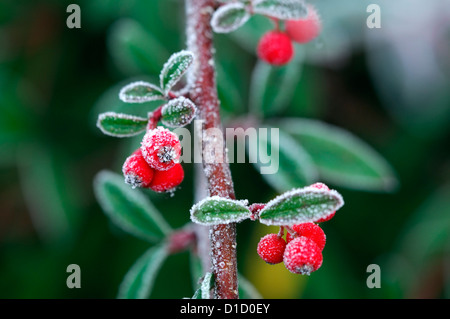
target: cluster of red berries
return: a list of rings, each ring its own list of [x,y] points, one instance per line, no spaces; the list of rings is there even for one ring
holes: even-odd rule
[[[143,138],[140,148],[127,158],[123,165],[122,170],[125,178],[125,182],[133,187],[149,188],[156,192],[163,192],[172,190],[180,184],[184,178],[184,171],[179,161],[181,154],[181,145],[177,135],[169,130],[162,127],[158,127],[148,131]]]
[[[315,222],[311,222],[296,224],[290,227],[284,226],[279,233],[273,233],[265,235],[259,242],[257,248],[258,255],[268,264],[277,264],[283,262],[286,268],[291,272],[297,274],[304,274],[308,275],[321,267],[323,260],[322,252],[325,246],[326,240],[326,236],[323,230],[317,223],[326,221],[332,218],[335,213]],[[317,183],[310,186],[320,189],[329,189],[326,185],[321,183]],[[288,229],[285,240],[283,237],[284,232],[284,228]]]
[[[294,47],[292,41],[302,44],[309,42],[318,36],[321,30],[321,22],[318,13],[312,5],[308,5],[308,15],[304,18],[297,20],[285,20],[285,31],[278,30],[278,29],[270,31],[263,35],[259,42],[257,49],[257,53],[260,59],[272,65],[280,66],[290,62],[294,54]]]

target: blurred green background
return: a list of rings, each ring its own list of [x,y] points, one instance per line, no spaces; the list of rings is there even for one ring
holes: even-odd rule
[[[172,53],[185,48],[184,7],[182,0],[1,0],[0,6],[0,298],[115,298],[119,284],[129,267],[148,248],[148,244],[122,232],[109,222],[93,195],[92,182],[98,172],[106,168],[119,173],[124,159],[139,144],[139,139],[118,139],[102,135],[95,125],[98,113],[113,110],[145,115],[151,106],[124,105],[117,97],[120,88],[134,79],[156,80],[161,66]],[[343,195],[346,204],[333,219],[322,225],[328,239],[322,268],[308,277],[290,274],[282,265],[268,266],[257,257],[256,248],[259,238],[271,230],[257,223],[245,222],[238,225],[238,268],[265,298],[450,298],[450,280],[450,3],[446,0],[427,1],[403,0],[392,1],[314,0],[324,25],[323,34],[314,42],[296,49],[301,61],[301,70],[284,102],[266,113],[267,117],[301,117],[321,120],[351,132],[376,150],[391,164],[400,186],[392,192],[370,192],[328,183]],[[259,37],[272,25],[265,19],[255,17],[242,28],[228,35],[217,35],[215,39],[219,89],[225,122],[251,113],[252,72],[256,64],[255,48]],[[192,296],[193,289],[188,269],[188,253],[169,256],[156,281],[151,298],[179,298]],[[147,193],[174,229],[188,222],[194,194],[192,164],[185,164],[186,178],[175,197]],[[278,194],[250,164],[231,164],[237,198],[264,203]],[[367,29],[367,6],[377,2],[381,8],[382,29]],[[81,7],[81,29],[68,29],[66,6],[75,2]],[[68,289],[66,266],[74,263],[81,267],[81,289]],[[366,284],[368,264],[381,266],[381,288],[369,289]]]

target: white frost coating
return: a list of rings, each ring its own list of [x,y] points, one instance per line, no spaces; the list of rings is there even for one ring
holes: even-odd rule
[[[161,111],[162,117],[161,121],[162,121],[164,125],[168,126],[173,128],[180,127],[187,125],[195,118],[197,112],[197,108],[193,102],[189,99],[182,96],[175,99],[171,100],[163,106]],[[175,113],[179,113],[180,115],[175,119],[169,120],[164,116],[169,116]],[[185,113],[181,114],[180,113]]]
[[[213,274],[209,272],[208,271],[205,275],[200,287],[202,299],[210,299],[210,293],[212,288],[213,280]]]
[[[191,221],[192,221],[198,224],[212,226],[212,225],[227,224],[234,222],[239,222],[246,219],[250,217],[251,213],[248,209],[248,200],[233,200],[226,198],[218,196],[214,196],[210,197],[207,197],[202,200],[196,204],[191,207],[190,214]],[[217,207],[219,208],[228,203],[239,206],[247,210],[248,212],[247,214],[243,213],[238,215],[231,216],[227,219],[211,216],[206,217],[201,220],[196,216],[197,211],[204,205],[210,201],[218,201]]]
[[[325,204],[320,205],[314,208],[316,210],[313,214],[314,218],[311,218],[302,214],[300,214],[294,218],[285,219],[280,217],[278,218],[259,219],[260,222],[266,225],[274,225],[279,226],[296,224],[299,223],[312,222],[326,217],[343,206],[344,202],[342,195],[335,190],[318,189],[310,186],[299,189],[296,189],[283,193],[267,203],[265,207],[260,211],[259,215],[261,216],[268,210],[279,204],[288,198],[301,195],[301,196],[305,196],[319,194],[327,195],[337,200],[337,204],[332,206]]]
[[[141,81],[137,81],[127,85],[120,90],[119,95],[120,100],[127,103],[143,103],[151,101],[159,100],[164,99],[163,95],[159,87],[147,82]]]
[[[140,122],[145,122],[148,120],[147,119],[140,117],[122,113],[109,112],[105,112],[105,113],[100,114],[97,121],[96,126],[106,135],[117,137],[129,137],[134,136],[141,132],[145,130],[145,126],[142,130],[136,131],[135,129],[134,131],[127,134],[128,133],[123,133],[117,134],[105,129],[102,122],[108,118],[124,119],[129,120],[133,122],[139,123]]]
[[[248,21],[251,16],[249,12],[246,10],[246,6],[244,4],[237,2],[224,5],[218,8],[214,13],[211,20],[211,26],[213,30],[217,33],[228,33],[234,31],[240,27]]]
[[[183,50],[176,53],[172,54],[168,61],[164,65],[160,74],[160,85],[163,92],[166,96],[170,90],[180,79],[186,72],[193,62],[194,60],[194,55],[191,51]]]
[[[265,15],[283,20],[295,20],[306,17],[308,12],[305,2],[302,0],[255,0],[253,4],[253,12],[259,14]]]

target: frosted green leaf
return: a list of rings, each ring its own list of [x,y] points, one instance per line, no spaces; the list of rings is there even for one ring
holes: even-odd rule
[[[119,287],[118,298],[121,299],[144,299],[150,296],[157,273],[168,255],[166,244],[160,244],[151,248],[140,257],[128,271]]]
[[[183,50],[172,55],[169,59],[164,65],[160,74],[160,85],[163,92],[166,96],[173,86],[178,82],[188,69],[194,60],[194,56],[192,52]]]
[[[150,83],[142,81],[138,81],[129,84],[121,89],[119,94],[119,98],[124,102],[129,103],[144,103],[146,102],[165,99],[163,94],[158,87]]]
[[[256,13],[283,20],[297,20],[303,18],[307,16],[307,8],[303,0],[255,0],[253,4],[253,12]]]
[[[139,117],[131,115],[120,113],[111,112],[107,112],[99,115],[97,123],[97,126],[104,134],[116,137],[127,137],[136,135],[144,131],[146,128],[148,121],[146,118]]]
[[[192,298],[193,299],[211,299],[211,289],[213,288],[214,284],[214,277],[212,273],[208,272],[204,275],[204,276],[201,282],[200,286],[195,292]]]
[[[234,2],[222,6],[217,9],[214,13],[211,20],[211,25],[215,33],[228,33],[236,30],[248,21],[250,17],[250,13],[246,10],[246,6],[243,4],[238,2]]]
[[[190,212],[191,220],[197,224],[210,225],[227,224],[233,222],[238,222],[248,218],[251,216],[251,212],[248,210],[246,201],[240,201],[228,199],[218,196],[211,196],[213,197],[208,197],[196,204],[192,207]]]
[[[313,222],[327,217],[343,206],[344,202],[342,197],[336,190],[330,190],[318,189],[311,187],[307,187],[299,189],[294,189],[279,196],[267,203],[265,207],[260,212],[259,217],[260,222],[267,225],[289,225],[308,222]]]
[[[106,215],[110,218],[113,223],[123,230],[142,239],[154,242],[163,238],[171,231],[170,227],[162,217],[159,212],[152,204],[145,195],[137,189],[133,189],[125,184],[123,176],[107,171],[103,171],[97,174],[94,183],[94,190],[98,201]]]
[[[277,124],[286,132],[296,139],[312,158],[322,178],[332,183],[350,188],[369,191],[394,191],[398,185],[398,181],[394,172],[390,165],[383,157],[364,141],[351,133],[338,127],[317,120],[297,119],[278,120]]]
[[[161,114],[161,120],[164,125],[174,128],[181,127],[188,125],[192,121],[196,114],[197,109],[195,105],[191,100],[184,97],[178,97],[170,101],[162,107]]]

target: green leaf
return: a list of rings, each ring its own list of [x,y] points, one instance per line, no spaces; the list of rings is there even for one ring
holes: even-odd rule
[[[97,123],[97,126],[104,134],[116,137],[127,137],[136,135],[144,131],[146,128],[148,121],[147,119],[131,115],[120,113],[111,112],[107,112],[99,115]]]
[[[80,204],[82,196],[79,186],[79,174],[71,169],[74,163],[72,158],[49,148],[48,143],[36,141],[34,143],[20,145],[15,157],[24,203],[29,214],[37,235],[42,242],[51,245],[63,246],[75,242],[83,224],[84,210]]]
[[[320,121],[301,119],[285,119],[276,123],[297,140],[310,155],[323,179],[340,186],[356,189],[370,191],[394,191],[398,185],[397,179],[393,170],[387,161],[371,147],[363,141],[349,132],[340,128],[325,123]]]
[[[255,0],[253,4],[253,13],[260,14],[279,19],[284,20],[295,20],[306,17],[308,12],[304,0]]]
[[[107,216],[119,227],[125,231],[146,240],[153,241],[159,240],[165,237],[171,230],[169,226],[157,210],[146,197],[138,189],[133,189],[125,184],[123,176],[107,171],[103,171],[97,174],[94,183],[94,189],[96,197]]]
[[[119,288],[118,297],[120,299],[144,299],[150,296],[157,273],[168,255],[166,244],[159,244],[159,245],[152,247],[139,258],[130,269],[125,276]]]
[[[250,17],[250,13],[246,10],[246,6],[241,3],[236,2],[223,5],[216,10],[213,15],[211,21],[211,25],[213,29],[216,33],[228,33],[236,30],[248,21]]]
[[[296,87],[300,79],[302,71],[302,64],[304,56],[303,52],[297,52],[293,61],[285,66],[276,67],[259,60],[253,71],[250,90],[250,110],[252,113],[262,117],[271,117],[284,110],[290,103],[294,95]]]
[[[127,103],[144,103],[146,102],[165,99],[163,94],[158,87],[150,83],[142,81],[138,81],[129,84],[121,89],[119,94],[119,98],[123,101]]]
[[[192,121],[196,114],[197,109],[194,103],[189,99],[183,97],[179,97],[169,101],[169,102],[162,107],[161,114],[161,120],[163,124],[169,127],[175,128],[180,127],[187,125]]]
[[[420,204],[416,211],[408,216],[408,221],[403,228],[399,232],[399,237],[396,246],[397,252],[407,259],[414,268],[426,267],[423,262],[427,260],[432,260],[433,256],[437,256],[439,253],[443,254],[448,253],[450,234],[450,182],[436,190],[427,197],[424,202]],[[416,269],[420,272],[424,269]]]
[[[261,223],[268,225],[289,225],[308,222],[314,222],[320,219],[327,217],[343,206],[344,202],[342,196],[337,192],[333,190],[328,190],[318,189],[311,187],[307,187],[299,189],[295,189],[285,193],[268,202],[264,208],[260,212],[259,217]]]
[[[429,194],[429,195],[412,213],[408,214],[408,218],[404,226],[397,231],[397,240],[394,244],[390,254],[385,257],[381,266],[385,271],[383,275],[386,282],[400,286],[404,292],[415,292],[414,296],[422,296],[418,288],[417,279],[418,274],[423,275],[425,282],[436,272],[440,273],[440,268],[444,277],[450,275],[450,269],[447,265],[450,246],[450,184],[448,182]],[[444,290],[443,298],[449,298],[450,294]],[[439,286],[440,289],[446,286]]]
[[[211,289],[213,288],[214,284],[214,277],[212,273],[208,272],[204,275],[200,287],[196,290],[192,298],[193,299],[212,299],[211,296]]]
[[[163,45],[137,21],[129,19],[120,19],[113,25],[109,31],[108,40],[108,50],[115,64],[119,70],[128,75],[139,75],[146,74],[155,75],[159,73],[161,66],[165,61],[164,57],[169,54]]]
[[[213,197],[208,197],[196,204],[192,207],[190,213],[192,221],[198,224],[207,225],[227,224],[233,222],[238,222],[248,218],[251,216],[251,212],[247,209],[247,203],[243,201],[232,200],[218,196],[211,196]]]
[[[247,149],[249,156],[249,161],[254,164],[268,184],[281,193],[288,190],[308,185],[316,181],[318,176],[316,168],[310,157],[294,139],[277,128],[269,128],[266,135],[261,133],[265,132],[260,129],[257,143],[251,142],[247,144]]]
[[[160,86],[166,96],[173,86],[178,82],[188,69],[194,60],[194,56],[192,52],[183,50],[172,55],[169,59],[164,65],[162,70],[160,74]]]

